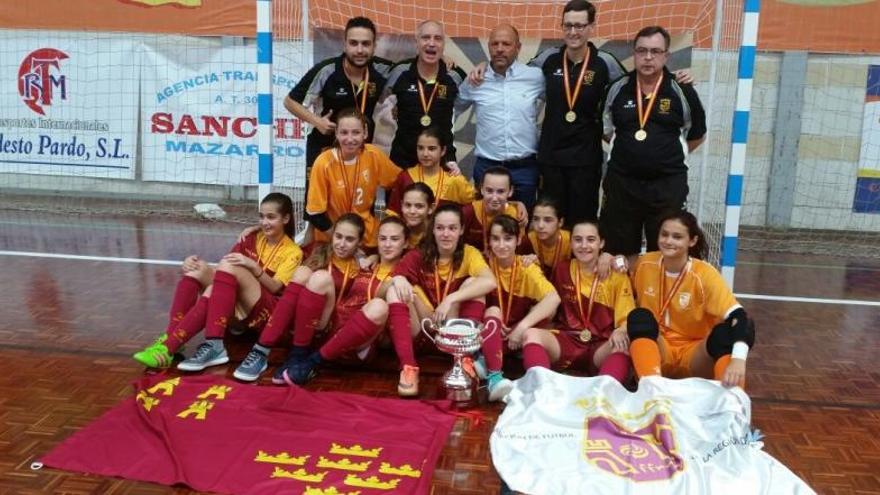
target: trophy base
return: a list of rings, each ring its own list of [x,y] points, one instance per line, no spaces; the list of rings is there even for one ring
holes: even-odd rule
[[[442,387],[441,393],[445,396],[446,399],[456,403],[463,403],[472,402],[474,398],[473,387],[463,388],[458,388]]]

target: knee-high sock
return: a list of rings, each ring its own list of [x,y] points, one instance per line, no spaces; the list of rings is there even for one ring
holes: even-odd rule
[[[731,361],[732,358],[730,354],[727,354],[722,356],[715,361],[714,368],[714,379],[717,380],[722,381],[726,370]],[[741,388],[745,389],[745,380],[741,380],[738,384]]]
[[[318,350],[323,360],[333,360],[338,358],[348,351],[356,350],[366,345],[378,335],[382,328],[379,325],[371,321],[362,311],[358,311],[351,319],[342,326],[330,340]]]
[[[658,344],[655,340],[646,338],[640,338],[633,340],[630,344],[630,354],[632,358],[633,366],[637,376],[641,377],[661,374],[661,358]]]
[[[484,328],[481,333],[482,339],[481,350],[486,362],[488,372],[501,371],[503,362],[503,357],[501,333],[502,325],[501,320],[495,317],[490,317],[486,319]]]
[[[528,369],[534,367],[542,367],[550,369],[551,365],[548,353],[540,344],[532,343],[528,343],[523,348],[523,361],[525,369]]]
[[[479,322],[483,322],[483,315],[485,311],[485,303],[480,301],[472,301],[465,301],[460,303],[459,308],[459,317],[471,319]]]
[[[178,323],[170,330],[166,332],[167,338],[165,344],[169,352],[173,354],[184,344],[204,328],[207,315],[208,301],[207,297],[201,296],[185,315],[182,320]]]
[[[238,286],[238,282],[234,275],[226,272],[217,271],[214,276],[211,294],[209,299],[205,329],[205,337],[209,339],[219,339],[223,337],[228,326],[230,318],[234,315]]]
[[[311,345],[316,329],[319,325],[327,297],[326,295],[318,294],[306,288],[304,288],[300,293],[294,318],[294,324],[293,345],[304,347]]]
[[[599,369],[598,374],[611,376],[620,383],[624,382],[628,376],[630,367],[630,360],[629,356],[622,352],[614,352],[606,357]]]
[[[413,340],[411,329],[409,309],[407,305],[401,302],[389,303],[389,332],[392,343],[401,365],[417,366],[417,362],[414,355]]]
[[[169,322],[166,328],[166,333],[170,333],[184,317],[189,310],[195,305],[198,299],[202,288],[200,283],[195,278],[187,276],[183,276],[177,284],[169,312]]]
[[[299,296],[304,286],[297,283],[291,282],[285,289],[281,297],[277,302],[271,316],[260,334],[258,344],[267,347],[271,347],[277,344],[283,334],[291,325],[293,321]]]

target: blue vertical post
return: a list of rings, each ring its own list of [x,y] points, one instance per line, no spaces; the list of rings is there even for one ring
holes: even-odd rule
[[[721,261],[722,275],[729,286],[733,288],[743,190],[743,179],[745,166],[756,51],[760,6],[760,0],[745,0],[742,34],[738,65],[738,82],[732,132],[731,155],[725,202],[726,206],[725,222],[721,250]]]
[[[272,55],[273,51],[272,40],[272,0],[256,0],[257,14],[257,118],[258,166],[258,191],[260,201],[271,192],[273,180],[273,132]]]

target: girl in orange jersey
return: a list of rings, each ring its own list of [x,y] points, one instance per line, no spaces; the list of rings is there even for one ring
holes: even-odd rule
[[[419,161],[418,165],[402,171],[398,176],[388,200],[388,209],[398,214],[402,214],[402,192],[408,185],[418,182],[424,183],[430,187],[436,199],[436,204],[431,204],[432,208],[444,203],[468,204],[474,201],[476,193],[474,186],[456,170],[452,172],[444,170],[442,163],[446,152],[446,145],[443,141],[442,133],[435,127],[428,127],[419,134],[417,142],[417,154]]]
[[[389,277],[405,250],[408,230],[404,222],[398,217],[388,216],[380,222],[377,241],[380,263],[372,270],[361,270],[353,278],[347,291],[336,300],[328,323],[321,319],[317,327],[325,326],[329,330],[320,338],[324,343],[304,360],[292,362],[282,374],[288,384],[303,384],[313,377],[317,369],[324,361],[335,360],[349,356],[357,362],[363,362],[373,355],[374,348],[372,344],[384,328],[388,314],[388,305],[384,299]],[[333,285],[328,276],[322,280],[310,281],[310,287],[326,292],[328,302],[333,302],[330,297]],[[321,270],[314,275],[322,276]]]
[[[365,144],[367,126],[365,117],[355,109],[351,108],[339,112],[335,134],[337,146],[318,155],[310,174],[306,212],[310,223],[316,230],[314,237],[316,243],[325,243],[329,241],[329,231],[336,220],[346,213],[355,213],[363,219],[366,227],[365,238],[365,247],[374,248],[378,223],[373,214],[373,207],[379,187],[389,189],[401,171],[380,149],[371,144]]]
[[[573,226],[571,237],[573,259],[560,262],[554,270],[553,284],[558,290],[562,300],[561,310],[557,318],[557,329],[552,331],[536,328],[526,330],[523,351],[525,369],[537,366],[561,369],[582,369],[591,374],[609,375],[622,383],[629,375],[630,361],[627,351],[629,343],[627,336],[627,315],[635,308],[629,279],[623,274],[615,272],[602,281],[596,273],[599,255],[604,244],[596,223],[591,221],[582,221]]]
[[[305,358],[309,352],[309,347],[316,328],[324,328],[319,324],[328,320],[337,296],[342,297],[350,287],[351,279],[357,274],[359,267],[355,255],[364,235],[365,227],[362,217],[353,213],[348,213],[341,216],[331,230],[331,243],[319,245],[304,263],[307,267],[302,270],[307,280],[300,285],[293,298],[288,298],[293,304],[280,305],[272,314],[257,342],[234,375],[239,379],[254,382],[267,367],[267,357],[272,346],[276,344],[286,332],[296,330],[293,334],[293,344],[284,365],[277,369],[272,378],[274,384],[284,384],[283,372],[290,365]]]
[[[537,263],[524,263],[521,256],[515,255],[520,233],[519,223],[513,217],[503,214],[494,218],[490,224],[489,243],[491,255],[489,262],[497,283],[497,288],[486,296],[485,326],[500,329],[483,341],[482,352],[487,372],[487,383],[490,400],[500,400],[511,390],[512,384],[502,376],[502,336],[507,340],[509,349],[520,349],[526,331],[553,317],[561,300],[556,290],[546,278]]]
[[[214,269],[195,255],[187,257],[182,266],[183,275],[176,288],[170,312],[170,320],[164,335],[153,344],[132,357],[148,367],[163,368],[170,366],[175,352],[187,341],[204,328],[207,340],[200,346],[192,357],[180,363],[177,368],[187,371],[199,371],[207,367],[226,363],[229,359],[222,340],[230,320],[235,316],[248,328],[261,329],[266,323],[282,291],[288,283],[302,259],[302,250],[293,242],[292,203],[289,197],[280,193],[270,193],[260,203],[260,228],[239,241]]]
[[[658,243],[659,251],[645,254],[637,262],[634,272],[634,289],[639,308],[630,315],[628,322],[631,352],[635,369],[639,377],[661,374],[670,377],[693,376],[721,380],[725,386],[744,385],[747,352],[754,342],[754,322],[750,320],[717,270],[710,264],[702,261],[709,249],[703,232],[692,213],[682,211],[669,213],[661,220]]]
[[[453,204],[446,204],[437,208],[424,238],[417,249],[406,254],[393,272],[392,287],[386,295],[389,306],[389,332],[402,367],[398,389],[400,396],[413,396],[418,394],[418,368],[413,349],[413,339],[421,329],[411,321],[410,310],[418,322],[428,317],[438,324],[456,315],[481,321],[485,308],[484,297],[497,286],[491,271],[480,253],[471,246],[464,244],[461,207]]]
[[[556,200],[544,196],[536,202],[532,215],[531,229],[518,248],[520,254],[535,254],[546,277],[551,278],[555,267],[559,262],[571,259],[571,252],[570,233],[562,228],[563,220],[559,213],[560,209]]]

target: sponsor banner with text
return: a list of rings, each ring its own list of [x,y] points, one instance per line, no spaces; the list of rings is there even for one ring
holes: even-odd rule
[[[123,37],[106,34],[54,33],[28,31],[0,30],[0,42],[4,47],[4,55],[0,59],[0,144],[0,172],[82,176],[112,178],[133,178],[137,140],[138,82],[140,76],[136,44]]]

